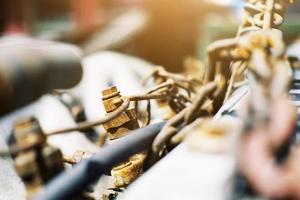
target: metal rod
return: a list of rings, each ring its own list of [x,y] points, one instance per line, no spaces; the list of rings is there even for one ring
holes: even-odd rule
[[[95,155],[88,159],[78,164],[72,169],[60,175],[49,183],[44,189],[44,190],[35,197],[34,200],[68,200],[75,196],[81,192],[89,185],[98,180],[101,175],[105,172],[109,170],[114,166],[124,161],[129,157],[134,154],[138,153],[150,147],[153,140],[158,133],[161,129],[167,122],[163,122],[155,124],[134,131],[129,135],[119,139],[112,144],[99,150]]]

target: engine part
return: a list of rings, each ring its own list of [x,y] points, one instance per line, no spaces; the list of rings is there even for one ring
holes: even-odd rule
[[[165,122],[161,122],[161,123],[149,125],[150,126],[144,128],[138,129],[114,142],[114,143],[99,150],[95,155],[88,159],[76,165],[70,170],[65,173],[60,175],[50,182],[41,193],[37,195],[34,199],[39,200],[66,200],[70,199],[78,194],[86,188],[90,184],[97,180],[101,175],[113,167],[127,159],[131,156],[142,151],[146,150],[152,142],[154,138],[162,127],[164,126]]]
[[[143,165],[146,155],[145,153],[140,153],[130,157],[127,161],[115,167],[111,170],[111,174],[113,178],[114,186],[118,188],[125,187],[136,179],[142,173]],[[133,130],[139,128],[139,124],[137,120],[137,116],[136,112],[137,112],[135,108],[128,108],[124,112],[114,119],[110,121],[103,124],[104,129],[106,130],[109,138],[111,142],[128,134]],[[102,91],[103,98],[102,99],[106,112],[109,113],[117,109],[122,103],[122,99],[120,93],[117,88],[113,86]]]
[[[24,182],[27,190],[27,196],[30,197],[39,190],[50,180],[64,170],[63,159],[62,154],[60,150],[54,147],[50,146],[46,144],[46,137],[43,132],[38,122],[35,118],[27,118],[29,119],[22,120],[16,123],[15,128],[13,132],[13,142],[9,145],[14,145],[19,146],[22,150],[22,147],[27,145],[32,147],[31,149],[18,152],[16,155],[13,155],[14,162],[17,172],[21,178]]]
[[[15,109],[25,105],[35,100],[44,94],[54,89],[61,89],[73,87],[80,81],[82,72],[80,56],[77,49],[70,45],[66,45],[58,43],[29,39],[30,38],[12,39],[7,38],[0,40],[0,78],[0,116]]]

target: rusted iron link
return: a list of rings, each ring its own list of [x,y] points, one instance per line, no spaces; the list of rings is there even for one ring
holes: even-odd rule
[[[232,92],[236,77],[240,76],[248,67],[250,75],[250,86],[253,87],[256,98],[250,104],[248,119],[259,120],[266,119],[268,115],[267,106],[270,98],[274,98],[277,95],[286,91],[289,80],[289,74],[288,76],[289,67],[284,57],[285,53],[285,48],[282,39],[282,33],[276,28],[283,23],[284,14],[287,3],[292,3],[292,1],[278,0],[248,0],[245,6],[243,23],[240,27],[236,38],[222,40],[212,43],[207,50],[207,59],[205,77],[205,82],[209,83],[213,81],[218,84],[218,88],[214,84],[215,93],[212,99],[214,109],[218,109],[229,97]],[[170,140],[178,131],[178,126],[182,124],[187,125],[199,118],[199,109],[203,106],[204,98],[212,94],[203,92],[206,90],[201,90],[198,97],[199,99],[190,106],[185,108],[169,121],[159,134],[155,140],[152,147],[154,153],[158,154]],[[240,77],[239,82],[245,82]],[[256,113],[254,117],[250,113]],[[273,89],[279,87],[279,90]]]
[[[159,66],[160,67],[156,67],[142,82],[144,84],[151,78],[155,79],[154,80],[158,85],[159,81],[160,83],[165,82],[170,79],[177,83],[183,83],[190,84],[190,82],[198,80],[192,77],[191,77],[188,79],[184,76],[180,74],[172,73],[166,71],[163,67]],[[202,81],[200,80],[199,80],[200,82]]]
[[[215,99],[214,107],[217,109],[229,98],[229,94],[232,93],[233,88],[232,87],[235,80],[243,81],[243,73],[246,68],[245,66],[245,62],[249,57],[249,53],[238,47],[239,42],[238,38],[233,38],[217,41],[208,46],[207,51],[207,56],[205,78],[206,83],[213,81],[217,82],[224,85],[220,88],[219,92],[218,99]]]
[[[189,103],[192,96],[202,84],[202,80],[197,78],[193,76],[186,76],[183,74],[176,74],[168,72],[161,67],[158,67],[142,82],[146,83],[152,77],[156,85],[153,90],[150,90],[149,93],[163,89],[169,94],[169,98],[158,102],[161,107],[166,106],[170,107],[173,112],[176,113],[180,112],[181,110],[185,108],[187,103]]]
[[[214,82],[212,82],[204,86],[203,87],[198,93],[198,94],[194,102],[191,106],[189,106],[184,117],[184,121],[186,125],[190,124],[193,121],[197,119],[204,103],[207,98],[211,98],[213,93],[217,88],[217,84]]]
[[[237,62],[246,61],[250,59],[249,51],[245,51],[243,48],[239,48],[238,45],[241,36],[247,33],[251,33],[262,30],[272,30],[273,36],[269,36],[275,46],[277,46],[276,48],[272,48],[272,50],[277,52],[278,54],[283,52],[282,48],[278,48],[279,45],[275,43],[281,42],[281,40],[272,40],[275,34],[281,34],[281,31],[274,29],[281,25],[284,19],[284,15],[287,3],[293,3],[293,1],[283,0],[247,0],[244,7],[244,12],[242,25],[240,27],[236,38],[228,39],[217,41],[213,43],[208,47],[207,51],[207,55],[206,82],[212,81],[216,76],[217,73],[220,73],[224,76],[226,80],[234,80],[236,78],[231,75],[235,75],[233,68],[230,72],[230,66],[236,66],[232,62]],[[227,89],[227,96],[223,98],[226,100],[231,92],[233,83],[231,83]],[[218,72],[217,69],[221,68]],[[257,41],[259,43],[263,41]]]
[[[283,22],[284,20],[284,16],[287,4],[289,3],[293,3],[295,1],[287,0],[247,0],[245,4],[244,9],[243,21],[238,32],[238,36],[240,36],[248,32],[264,29],[278,28]]]
[[[178,126],[184,122],[184,117],[188,109],[189,108],[186,108],[180,112],[170,119],[166,125],[162,128],[160,132],[155,139],[152,145],[152,148],[153,154],[157,156],[161,151],[164,147],[167,141],[178,132]]]
[[[158,135],[155,139],[152,145],[152,150],[155,156],[159,155],[162,150],[163,150],[165,146],[176,133],[180,130],[180,126],[187,125],[188,125],[200,116],[203,115],[207,115],[207,113],[205,112],[200,112],[203,111],[203,107],[207,101],[206,101],[210,96],[212,99],[216,97],[212,95],[216,91],[218,87],[217,83],[213,82],[212,82],[205,85],[201,88],[192,104],[181,111],[168,121],[168,122],[162,129]]]
[[[269,105],[280,96],[287,93],[289,83],[291,79],[290,67],[285,57],[285,48],[282,37],[282,32],[276,28],[283,23],[285,8],[288,2],[283,0],[251,1],[249,0],[245,7],[245,19],[243,24],[240,28],[239,35],[239,48],[240,48],[249,53],[248,66],[248,70],[249,84],[252,89],[252,94],[255,98],[251,98],[247,107],[248,112],[245,117],[246,124],[245,129],[249,129],[256,125],[268,122],[269,114]],[[248,28],[252,26],[252,30]]]
[[[217,70],[219,66],[220,70],[220,73],[224,74],[226,78],[228,78],[230,73],[229,70],[230,62],[235,60],[239,60],[243,58],[243,55],[237,53],[240,53],[236,51],[237,46],[237,42],[238,42],[236,38],[232,38],[230,39],[226,39],[217,41],[208,46],[207,51],[207,59],[206,82],[208,82],[213,81],[216,76]]]

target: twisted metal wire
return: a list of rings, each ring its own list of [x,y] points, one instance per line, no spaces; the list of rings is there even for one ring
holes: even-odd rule
[[[166,92],[167,88],[171,85],[168,82],[167,84],[163,84],[150,90],[145,94],[136,95],[128,96],[124,96],[122,97],[123,103],[114,111],[93,122],[88,122],[88,121],[77,124],[77,126],[68,128],[65,128],[46,133],[45,134],[46,137],[48,137],[61,134],[65,134],[70,132],[79,131],[83,131],[92,128],[92,127],[101,125],[116,118],[128,108],[131,102],[147,101],[148,102],[147,109],[148,115],[146,123],[145,121],[145,125],[149,125],[151,118],[151,109],[150,100],[165,99],[169,99],[170,93]],[[33,149],[38,145],[41,143],[39,141],[39,144],[28,145],[22,146],[11,145],[8,151],[0,151],[0,157],[11,156],[15,155],[21,152]]]

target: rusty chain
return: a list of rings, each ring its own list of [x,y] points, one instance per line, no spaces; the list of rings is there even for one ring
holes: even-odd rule
[[[290,71],[290,67],[285,57],[285,49],[282,37],[282,32],[277,28],[283,23],[285,10],[288,3],[295,2],[291,0],[246,0],[244,8],[243,21],[235,38],[221,40],[214,42],[208,46],[206,63],[205,80],[201,87],[205,88],[213,82],[217,85],[215,93],[212,98],[209,94],[206,94],[213,106],[213,111],[204,115],[199,114],[199,109],[204,106],[205,101],[198,101],[204,93],[199,93],[199,98],[195,98],[191,106],[183,110],[173,117],[165,127],[161,131],[154,141],[152,147],[153,152],[156,156],[163,151],[166,146],[178,132],[181,126],[185,126],[189,124],[199,117],[206,116],[211,116],[216,113],[237,87],[234,85],[249,81],[249,84],[252,89],[255,96],[249,104],[246,113],[244,120],[247,124],[248,128],[258,122],[264,122],[268,117],[268,104],[273,99],[286,92],[291,76]],[[248,80],[245,79],[244,73],[247,69]],[[172,141],[179,143],[183,138]],[[193,116],[193,118],[186,117]]]

